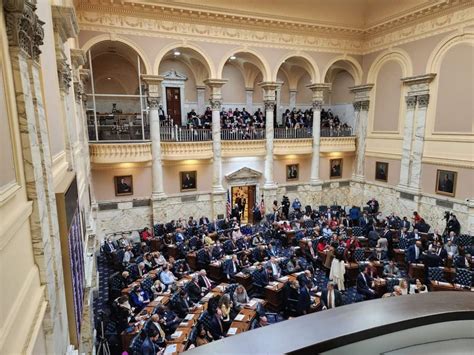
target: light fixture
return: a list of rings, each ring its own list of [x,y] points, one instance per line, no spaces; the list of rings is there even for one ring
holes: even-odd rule
[[[174,50],[173,54],[176,56],[178,56],[182,53],[178,50]]]
[[[107,80],[111,80],[112,78],[111,77],[107,77]]]
[[[235,54],[234,56],[233,54],[232,57],[231,55],[229,59],[231,60],[235,60],[236,58]]]

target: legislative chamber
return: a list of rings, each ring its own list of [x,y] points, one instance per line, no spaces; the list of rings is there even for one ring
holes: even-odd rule
[[[0,354],[80,355],[263,354],[473,354],[474,338],[474,0],[199,0],[3,0],[0,4],[0,285]]]

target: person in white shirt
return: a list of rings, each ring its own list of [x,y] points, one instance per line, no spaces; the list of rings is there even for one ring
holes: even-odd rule
[[[409,293],[411,294],[422,293],[427,293],[428,291],[428,289],[425,284],[424,286],[422,283],[419,279],[416,279],[415,284],[411,284]]]
[[[129,264],[134,256],[132,251],[132,247],[131,246],[127,246],[129,247],[126,247],[126,250],[124,254],[122,262],[124,263],[122,264]]]
[[[401,295],[407,295],[409,292],[408,284],[406,280],[404,279],[402,279],[399,284]]]
[[[271,257],[269,264],[272,270],[272,275],[274,280],[280,278],[281,274],[281,269],[278,264],[277,260],[275,257]]]

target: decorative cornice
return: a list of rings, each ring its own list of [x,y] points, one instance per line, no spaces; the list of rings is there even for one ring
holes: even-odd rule
[[[161,152],[163,160],[175,160],[198,159],[211,159],[213,156],[212,141],[207,141],[205,142],[161,142]]]
[[[70,52],[71,58],[71,62],[73,66],[74,69],[78,69],[79,67],[84,65],[87,61],[86,57],[86,53],[84,50],[80,49],[71,49]]]
[[[59,82],[59,86],[62,92],[67,92],[71,86],[72,76],[71,68],[66,59],[58,59],[57,62],[57,70]]]
[[[320,153],[331,152],[356,152],[356,137],[321,137],[320,142]]]
[[[313,150],[313,138],[309,138],[305,139],[274,139],[274,154],[277,155],[300,154],[312,154]]]
[[[470,6],[470,0],[449,0],[441,2],[433,2],[432,6],[410,12],[399,18],[394,18],[373,26],[366,30],[348,29],[342,26],[306,25],[300,22],[286,25],[277,20],[263,20],[262,25],[254,18],[235,16],[212,14],[205,11],[188,11],[149,4],[136,4],[129,2],[122,5],[116,4],[100,4],[94,0],[79,2],[77,9],[81,30],[100,31],[146,36],[176,38],[187,40],[197,39],[217,43],[254,43],[265,47],[307,50],[318,50],[328,52],[346,52],[352,54],[365,54],[377,51],[390,46],[398,45],[453,30],[474,23]]]
[[[63,43],[68,39],[77,37],[79,31],[79,27],[77,21],[76,13],[74,7],[52,5],[52,13],[54,26],[54,30],[58,33]]]
[[[41,53],[40,46],[43,44],[44,32],[43,28],[44,22],[39,19],[36,13],[35,1],[15,0],[5,0],[3,4],[5,11],[5,19],[7,36],[10,47],[17,47],[33,60],[38,61]]]
[[[98,143],[90,143],[89,148],[91,163],[100,164],[113,164],[118,163],[141,162],[152,161],[151,148],[151,142],[145,142],[143,143],[106,143],[102,144]]]
[[[221,140],[222,153],[222,157],[234,157],[257,156],[264,156],[266,151],[265,148],[265,140],[251,140],[233,141]]]

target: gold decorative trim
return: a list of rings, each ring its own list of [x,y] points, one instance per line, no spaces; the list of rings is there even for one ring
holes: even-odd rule
[[[400,160],[401,160],[402,157],[401,154],[387,153],[382,152],[366,151],[365,154],[366,157],[370,157],[383,159]]]
[[[320,153],[329,152],[356,152],[356,137],[322,137],[320,140]]]
[[[312,154],[312,137],[307,139],[274,139],[274,155],[303,154]]]
[[[453,159],[447,159],[425,156],[422,159],[422,164],[427,164],[441,166],[452,167],[461,168],[474,169],[474,162],[470,161],[459,160]]]

